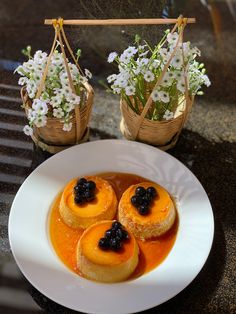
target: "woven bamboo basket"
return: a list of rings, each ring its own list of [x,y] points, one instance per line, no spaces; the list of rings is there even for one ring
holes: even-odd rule
[[[63,125],[61,119],[55,118],[47,118],[47,123],[45,127],[40,127],[34,126],[32,138],[35,144],[42,149],[47,151],[51,153],[56,153],[73,145],[87,141],[89,136],[89,130],[88,125],[91,113],[93,102],[94,92],[92,87],[88,83],[84,84],[85,89],[82,94],[81,101],[80,118],[76,120],[76,116],[75,111],[71,120],[72,124],[72,130],[68,132],[63,131]],[[29,97],[24,86],[21,90],[21,96],[25,110],[27,116],[27,114],[29,109],[32,105],[32,101]],[[77,129],[79,123],[79,134],[77,134]]]
[[[194,98],[189,93],[189,85],[186,72],[186,65],[184,65],[184,71],[185,91],[183,96],[179,98],[175,107],[174,118],[170,120],[157,121],[151,120],[147,118],[147,113],[152,112],[154,104],[150,92],[147,100],[145,106],[141,109],[138,115],[128,104],[125,99],[121,99],[120,106],[122,117],[120,128],[123,135],[129,140],[134,140],[150,144],[158,147],[163,150],[167,150],[173,147],[176,143],[193,104]],[[187,20],[185,19],[178,19],[178,20],[171,32],[172,34],[180,25],[178,39],[174,48],[158,79],[152,88],[152,90],[157,89],[169,67],[179,45],[183,45],[183,33]],[[184,53],[182,48],[182,56],[184,61]],[[130,100],[132,102],[131,97]]]
[[[69,131],[63,131],[63,124],[60,119],[53,117],[47,117],[47,124],[43,127],[38,127],[34,125],[33,130],[32,139],[36,145],[52,154],[56,153],[73,145],[87,141],[89,136],[89,130],[88,125],[92,107],[94,94],[93,88],[87,83],[82,83],[80,96],[81,98],[80,104],[76,105],[70,122],[72,122],[72,129]],[[53,24],[55,31],[55,35],[50,54],[49,54],[45,70],[37,91],[35,99],[39,99],[43,90],[49,67],[53,53],[56,48],[57,41],[59,42],[62,53],[70,87],[72,91],[76,94],[75,88],[73,82],[68,63],[68,60],[65,51],[64,46],[67,48],[79,71],[83,74],[83,73],[74,55],[66,37],[63,27],[63,19],[53,20]],[[26,91],[25,86],[21,90],[21,96],[27,116],[28,111],[32,106],[32,99],[30,99]]]
[[[176,143],[178,139],[180,133],[189,113],[193,103],[193,98],[190,98],[187,107],[186,105],[186,101],[182,101],[177,110],[175,114],[174,119],[165,121],[154,121],[147,118],[144,118],[140,124],[140,116],[132,110],[125,100],[120,100],[120,106],[122,117],[120,125],[120,129],[123,135],[129,140],[134,140],[142,142],[153,145],[165,150],[172,148]]]

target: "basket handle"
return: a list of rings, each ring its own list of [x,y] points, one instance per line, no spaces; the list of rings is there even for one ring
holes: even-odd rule
[[[63,27],[63,19],[59,18],[61,19],[55,20],[53,20],[53,25],[55,30],[55,34],[50,54],[49,54],[46,66],[36,95],[36,98],[39,98],[41,95],[47,75],[52,56],[55,49],[57,38],[59,41],[60,45],[64,62],[65,65],[68,78],[70,87],[75,95],[76,93],[75,88],[73,82],[68,63],[63,43],[62,38],[63,37],[65,44],[78,69],[83,76],[83,73],[73,53],[65,34]],[[78,105],[75,108],[76,133],[76,144],[80,143],[79,142],[80,135],[81,129],[81,118],[80,109]]]
[[[170,33],[174,33],[174,32],[178,26],[182,26],[180,30],[177,42],[170,56],[168,61],[165,65],[162,72],[155,85],[152,91],[156,89],[161,83],[164,76],[177,50],[179,44],[182,40],[183,36],[183,32],[185,27],[187,23],[187,18],[182,18],[182,16],[180,16],[177,21],[177,22]],[[152,94],[151,92],[146,103],[144,107],[137,123],[137,127],[134,134],[134,140],[136,140],[141,126],[144,119],[152,103]]]

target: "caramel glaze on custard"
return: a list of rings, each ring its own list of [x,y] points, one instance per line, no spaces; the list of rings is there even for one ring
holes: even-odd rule
[[[55,201],[52,207],[49,219],[49,232],[52,245],[58,256],[66,266],[76,273],[81,274],[77,267],[76,254],[76,250],[78,242],[84,230],[82,229],[74,229],[65,224],[59,213],[59,206],[61,197],[61,193]],[[139,247],[139,262],[134,272],[130,278],[135,278],[153,269],[163,261],[169,253],[173,246],[176,238],[178,227],[178,215],[176,215],[175,221],[172,227],[163,235],[157,238],[154,238],[143,241],[137,238],[137,242]],[[147,181],[146,179],[136,175],[124,173],[102,173],[96,175],[108,181],[113,188],[119,201],[125,190],[132,185]]]
[[[109,249],[104,252],[98,245],[99,240],[103,237],[106,231],[112,227],[112,221],[106,221],[101,221],[94,224],[85,230],[78,243],[77,250],[77,265],[80,270],[87,278],[101,282],[118,282],[127,279],[134,271],[138,263],[138,255],[139,251],[137,243],[132,233],[129,233],[129,239],[124,242],[121,249],[115,252],[115,251]]]
[[[79,205],[75,203],[74,196],[74,187],[77,181],[76,179],[71,180],[66,186],[63,191],[61,199],[59,208],[60,214],[64,221],[69,227],[76,228],[81,228],[85,229],[94,223],[101,220],[108,219],[113,219],[116,213],[117,209],[117,199],[114,191],[112,187],[109,182],[97,176],[86,176],[85,178],[88,180],[92,180],[96,185],[96,196],[94,200],[85,204]]]

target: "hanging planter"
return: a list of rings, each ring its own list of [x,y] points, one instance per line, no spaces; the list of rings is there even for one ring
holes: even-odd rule
[[[24,132],[32,137],[35,144],[41,148],[51,153],[55,153],[76,144],[86,141],[89,136],[89,130],[88,125],[92,107],[94,91],[87,81],[93,75],[86,69],[84,74],[78,63],[79,52],[76,59],[71,49],[65,34],[63,27],[63,19],[53,21],[55,32],[53,44],[49,55],[41,51],[37,51],[32,58],[28,47],[27,53],[30,59],[17,68],[16,72],[23,76],[19,80],[19,84],[23,85],[21,92],[23,104],[29,124],[24,127]],[[67,48],[74,62],[70,63],[66,56],[64,46]]]
[[[183,34],[187,19],[179,18],[172,31],[167,30],[159,43],[153,49],[145,42],[141,45],[139,36],[136,36],[134,45],[127,48],[120,56],[115,52],[109,53],[108,62],[117,62],[119,73],[110,75],[107,79],[111,86],[112,91],[121,96],[120,106],[121,110],[122,118],[120,125],[121,131],[127,139],[144,142],[158,147],[164,150],[167,150],[175,145],[193,104],[195,94],[202,94],[200,89],[203,84],[209,86],[210,82],[205,72],[204,65],[196,61],[196,57],[200,55],[200,51],[195,47],[191,47],[190,42],[183,42]]]

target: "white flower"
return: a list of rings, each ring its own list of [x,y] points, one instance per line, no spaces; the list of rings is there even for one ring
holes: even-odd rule
[[[31,80],[29,80],[26,87],[26,90],[30,98],[32,99],[34,98],[37,91],[37,87],[35,83],[36,82],[34,82]]]
[[[25,125],[23,129],[23,132],[28,136],[32,136],[33,134],[33,130],[29,125]]]
[[[68,94],[72,94],[72,91],[69,85],[67,88],[67,86],[63,86],[63,94],[66,98]]]
[[[160,48],[159,50],[160,56],[164,59],[166,59],[168,56],[168,52],[166,48]]]
[[[56,69],[57,69],[56,66],[55,66],[51,64],[48,70],[48,76],[52,76],[55,75]]]
[[[24,85],[28,83],[29,79],[26,77],[21,77],[20,79],[19,77],[18,84],[20,85]]]
[[[185,83],[184,79],[180,79],[182,80],[179,80],[177,84],[177,88],[180,92],[185,93]]]
[[[113,92],[116,94],[120,94],[121,90],[121,88],[114,86],[112,86]]]
[[[137,75],[140,73],[141,73],[142,69],[139,65],[135,70],[134,68],[134,74]]]
[[[174,77],[177,81],[183,78],[184,74],[183,71],[175,71],[174,73]]]
[[[169,77],[168,73],[166,73],[163,78],[162,82],[161,83],[162,86],[168,87],[172,85],[173,79]]]
[[[158,90],[154,90],[151,95],[151,96],[153,100],[153,101],[157,102],[155,101],[161,101],[165,103],[168,103],[170,99],[169,96],[169,94],[167,92]]]
[[[87,78],[91,79],[92,77],[92,73],[87,69],[85,69],[85,74]]]
[[[34,120],[37,115],[37,113],[33,110],[30,108],[29,110],[28,108],[27,117],[30,122],[32,122]]]
[[[152,98],[154,102],[158,101],[159,97],[158,92],[158,90],[154,90],[151,95]]]
[[[109,83],[110,83],[114,81],[117,77],[117,75],[115,74],[113,74],[107,77],[108,84]]]
[[[43,115],[47,114],[48,110],[48,108],[46,102],[43,101],[39,99],[34,99],[32,106],[32,107],[37,114]]]
[[[160,64],[160,60],[156,59],[153,60],[151,65],[153,69],[159,68],[158,67]]]
[[[131,57],[134,55],[135,55],[138,50],[137,48],[133,46],[129,46],[126,50],[125,49],[123,53],[126,54]]]
[[[60,74],[60,79],[62,83],[68,83],[68,77],[67,73],[63,72]]]
[[[45,63],[47,57],[47,53],[45,52],[40,51],[42,50],[38,50],[34,55],[34,61],[39,64]]]
[[[81,97],[72,93],[68,94],[66,97],[67,101],[68,101],[73,104],[75,105],[80,103],[81,98],[79,98]]]
[[[31,71],[35,69],[36,65],[33,60],[29,60],[28,62],[24,62],[23,65],[23,69],[26,73],[27,72]]]
[[[61,103],[63,99],[63,95],[59,94],[58,95],[51,97],[50,102],[51,106],[54,107],[58,107]]]
[[[120,76],[115,80],[114,85],[119,87],[124,88],[126,87],[128,83],[127,79],[123,76]]]
[[[75,76],[79,74],[79,71],[76,65],[71,63],[68,64],[71,74],[73,75],[71,76]]]
[[[43,116],[36,116],[35,121],[34,119],[34,124],[38,127],[42,127],[46,125],[47,121],[47,120],[46,116],[42,115]]]
[[[140,60],[140,57],[137,61],[138,66],[142,66],[140,67],[147,65],[149,63],[149,59],[147,58],[141,58]]]
[[[116,52],[111,52],[108,57],[107,61],[109,62],[107,63],[112,63],[118,55]]]
[[[64,61],[62,56],[63,55],[58,52],[56,50],[53,54],[52,59],[52,64],[58,66],[62,66]]]
[[[55,88],[54,91],[55,95],[58,96],[63,96],[64,94],[63,90],[60,88]]]
[[[152,82],[153,81],[155,77],[153,73],[151,71],[147,71],[144,75],[144,79],[148,82]]]
[[[60,119],[61,118],[64,116],[64,112],[63,112],[62,108],[56,108],[54,109],[53,110],[53,116]]]
[[[63,104],[65,105],[63,107],[66,112],[68,112],[72,111],[75,107],[75,105],[74,104],[70,102],[70,103]]]
[[[177,43],[178,37],[178,33],[176,32],[175,31],[172,35],[170,32],[167,36],[167,40],[170,45],[175,45]]]
[[[135,95],[135,87],[133,86],[128,86],[125,88],[125,92],[127,96]]]
[[[129,63],[131,56],[125,53],[122,53],[119,59],[119,61],[125,63],[125,64]]]
[[[173,119],[174,115],[173,112],[172,112],[168,110],[166,110],[163,116],[163,119],[168,120],[169,120]]]
[[[65,123],[63,126],[63,131],[67,131],[67,132],[71,131],[72,127],[72,122],[68,122],[70,123]]]
[[[171,64],[174,68],[179,69],[182,67],[183,63],[183,59],[181,54],[179,53],[177,53],[173,58],[171,62]]]
[[[209,79],[207,75],[203,75],[202,78],[204,82],[204,86],[205,84],[208,88],[211,84],[211,81]]]
[[[170,99],[168,92],[163,91],[159,91],[158,94],[160,101],[165,102],[163,103],[167,103],[171,100]]]

